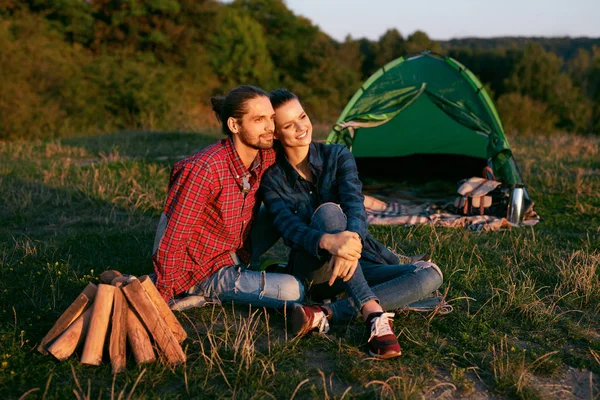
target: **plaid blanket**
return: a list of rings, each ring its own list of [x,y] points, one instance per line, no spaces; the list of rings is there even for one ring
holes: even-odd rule
[[[507,219],[488,215],[465,216],[451,213],[447,210],[452,210],[452,204],[450,203],[441,206],[431,202],[420,202],[404,199],[389,199],[386,201],[387,207],[383,210],[366,209],[368,221],[369,225],[408,225],[427,224],[438,226],[454,228],[463,227],[469,230],[478,231],[490,231],[508,229],[519,226],[532,226],[538,223],[540,219],[537,213],[531,208],[529,212],[525,214],[522,225],[511,224]]]

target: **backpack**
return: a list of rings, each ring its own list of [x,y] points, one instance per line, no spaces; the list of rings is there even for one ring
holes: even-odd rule
[[[470,216],[477,215],[490,215],[505,218],[507,214],[510,196],[510,188],[496,180],[490,167],[484,169],[484,176],[488,176],[492,178],[473,177],[459,182],[458,193],[461,195],[455,200],[454,205],[456,213],[460,215]]]

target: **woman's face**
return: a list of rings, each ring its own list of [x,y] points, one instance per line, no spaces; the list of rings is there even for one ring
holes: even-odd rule
[[[297,99],[293,99],[277,107],[275,111],[275,138],[279,140],[284,147],[297,147],[308,146],[312,139],[312,125],[310,120],[300,103]]]

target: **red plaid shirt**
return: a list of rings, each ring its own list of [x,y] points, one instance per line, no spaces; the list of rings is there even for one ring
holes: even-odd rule
[[[209,277],[220,268],[236,264],[239,258],[242,262],[249,262],[250,254],[246,241],[255,212],[257,193],[263,172],[275,162],[275,153],[272,149],[261,150],[250,168],[246,169],[234,147],[232,139],[228,138],[209,146],[198,153],[175,164],[171,174],[167,199],[164,209],[167,221],[163,237],[153,257],[156,276],[156,286],[163,298],[167,300]]]

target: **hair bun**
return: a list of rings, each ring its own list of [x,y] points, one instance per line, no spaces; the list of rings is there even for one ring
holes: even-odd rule
[[[218,120],[221,122],[222,120],[222,116],[224,108],[224,106],[226,98],[223,96],[214,96],[210,98],[212,108],[216,115]]]

